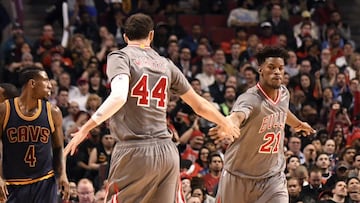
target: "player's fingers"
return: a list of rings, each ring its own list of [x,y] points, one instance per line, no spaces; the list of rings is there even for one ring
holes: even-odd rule
[[[70,190],[69,184],[65,183],[64,182],[63,189],[63,197],[65,200],[69,200],[70,198],[70,194],[69,190]]]

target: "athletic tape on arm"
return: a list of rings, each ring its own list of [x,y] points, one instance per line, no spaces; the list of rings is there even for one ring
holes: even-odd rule
[[[107,98],[94,114],[93,114],[91,118],[99,125],[100,124],[109,118],[114,114],[124,105],[127,100],[127,97],[129,89],[129,76],[124,74],[121,74],[114,77],[111,82],[111,90],[112,90],[110,94]]]

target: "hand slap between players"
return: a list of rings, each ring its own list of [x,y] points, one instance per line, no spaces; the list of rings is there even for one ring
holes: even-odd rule
[[[229,138],[231,141],[232,142],[240,136],[240,128],[235,125],[234,124],[230,117],[227,117],[227,125],[223,126],[217,126],[209,130],[208,134],[214,141],[216,145],[218,143],[222,140],[226,138]]]

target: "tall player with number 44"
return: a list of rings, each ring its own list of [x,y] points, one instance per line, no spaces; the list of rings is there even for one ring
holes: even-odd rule
[[[240,133],[239,128],[220,114],[218,110],[196,93],[190,86],[185,77],[171,61],[161,56],[151,48],[150,44],[154,37],[153,22],[149,16],[142,14],[134,14],[126,20],[124,37],[128,45],[121,50],[112,52],[108,55],[107,70],[108,77],[111,81],[111,92],[109,96],[94,114],[90,120],[78,131],[65,149],[65,153],[73,154],[78,144],[84,140],[90,129],[111,117],[110,123],[111,133],[120,140],[116,145],[112,156],[109,177],[109,184],[107,188],[107,201],[113,200],[116,202],[159,203],[174,203],[177,194],[181,195],[179,184],[179,155],[176,147],[171,139],[172,135],[167,131],[166,116],[166,108],[171,92],[177,94],[201,116],[221,126],[223,132],[231,136],[237,137]]]
[[[290,96],[288,91],[282,83],[282,79],[284,75],[284,62],[288,57],[287,51],[281,48],[273,47],[266,47],[256,55],[259,67],[258,71],[260,76],[259,81],[257,85],[249,89],[243,94],[239,96],[235,104],[229,117],[241,130],[241,135],[230,145],[225,154],[224,167],[223,173],[220,179],[219,187],[217,195],[218,202],[225,203],[237,202],[238,203],[288,203],[288,197],[285,176],[283,172],[285,168],[285,160],[283,148],[284,142],[284,128],[286,123],[298,131],[304,131],[305,134],[316,133],[308,124],[297,119],[288,109]],[[208,132],[213,138],[217,138],[218,134],[215,127]]]

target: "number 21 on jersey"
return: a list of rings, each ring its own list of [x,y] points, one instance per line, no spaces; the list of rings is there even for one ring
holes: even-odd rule
[[[149,107],[150,105],[150,101],[154,99],[157,100],[156,107],[161,109],[165,109],[166,107],[167,92],[168,84],[168,78],[165,76],[161,76],[157,81],[154,86],[150,89],[149,84],[149,78],[148,74],[143,74],[133,87],[130,93],[131,97],[137,97],[137,104],[138,106]]]
[[[273,132],[269,132],[264,135],[263,140],[266,142],[262,144],[259,149],[259,153],[278,153],[279,149],[281,134],[282,133],[278,132],[276,134]]]

